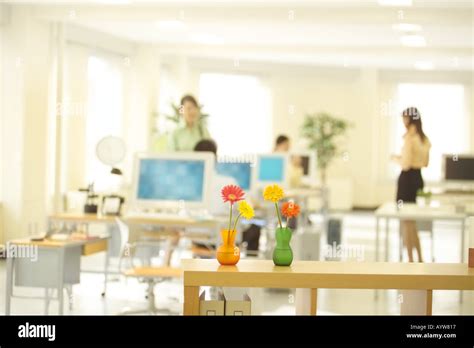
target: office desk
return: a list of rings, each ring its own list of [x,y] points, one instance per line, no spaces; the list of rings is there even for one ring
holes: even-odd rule
[[[227,217],[221,217],[199,218],[169,214],[137,213],[129,212],[119,217],[122,221],[128,225],[149,225],[158,227],[179,228],[183,229],[188,228],[193,228],[212,229],[216,231],[222,226],[228,222]],[[116,216],[110,216],[98,214],[68,213],[59,213],[48,216],[49,230],[54,230],[54,223],[63,223],[69,225],[73,225],[73,229],[78,225],[84,225],[86,234],[88,231],[88,226],[93,223],[104,224],[108,225],[108,232],[111,237],[109,245],[108,256],[106,259],[106,269],[108,266],[108,260],[110,256],[115,256],[120,255],[122,242],[120,240],[119,230],[116,226]],[[196,235],[202,237],[202,233],[189,232],[183,236],[192,238]],[[152,231],[148,235],[161,236],[165,236],[167,233]],[[216,233],[210,242],[217,243],[218,236]]]
[[[464,262],[465,246],[465,222],[468,215],[465,213],[457,213],[454,207],[447,206],[433,207],[425,206],[425,207],[410,203],[405,203],[402,208],[398,209],[396,204],[392,202],[387,202],[381,206],[375,211],[376,223],[376,238],[375,245],[376,261],[379,261],[380,220],[385,219],[385,261],[389,261],[389,227],[390,219],[396,219],[400,221],[404,220],[423,221],[447,220],[450,221],[459,221],[461,225],[460,231],[461,235],[460,248],[461,246],[460,258],[460,262]]]
[[[115,216],[107,215],[96,214],[74,213],[56,213],[58,214],[53,214],[49,216],[49,220],[56,221],[70,222],[83,223],[113,223],[115,220]]]
[[[183,261],[184,281],[184,300],[183,311],[184,315],[199,315],[199,288],[203,286],[236,287],[289,288],[296,288],[296,314],[308,314],[315,315],[317,310],[317,288],[346,289],[392,289],[421,290],[426,292],[425,314],[432,315],[432,290],[474,290],[474,269],[468,267],[464,264],[421,264],[417,263],[345,262],[297,261],[289,267],[283,267],[275,266],[271,260],[242,260],[235,266],[222,266],[215,260],[188,259]]]
[[[199,228],[215,228],[220,226],[224,222],[229,221],[223,218],[215,217],[207,219],[200,219],[187,216],[170,215],[152,214],[127,214],[122,217],[122,220],[129,225],[137,224],[144,225],[152,225],[166,227],[184,228],[188,227]]]
[[[45,288],[45,296],[46,304],[45,309],[46,315],[49,301],[48,289],[54,288],[58,289],[59,314],[63,315],[63,293],[65,285],[71,286],[80,282],[80,261],[81,255],[88,255],[107,250],[107,246],[108,236],[100,236],[102,237],[84,240],[69,240],[61,241],[55,240],[31,241],[27,239],[9,241],[6,247],[18,250],[21,248],[35,248],[37,251],[37,259],[34,260],[30,257],[7,257],[6,298],[6,308],[5,313],[9,316],[11,309],[11,298],[14,297],[13,292],[13,285],[17,286],[38,287]],[[105,269],[104,287],[105,287],[107,276],[107,269]]]
[[[285,196],[291,199],[295,199],[296,202],[301,205],[301,213],[298,218],[298,222],[302,227],[306,227],[309,219],[309,205],[310,207],[309,200],[312,198],[316,198],[318,197],[323,198],[323,189],[320,187],[300,187],[298,188],[291,188],[285,191]]]
[[[72,213],[56,213],[48,216],[48,230],[50,231],[54,229],[54,223],[62,223],[67,225],[72,224],[74,228],[76,225],[83,225],[85,228],[85,232],[88,233],[89,224],[97,223],[102,224],[115,224],[115,216],[96,214]]]
[[[201,219],[185,216],[158,214],[129,213],[119,217],[119,218],[129,225],[152,225],[166,227],[187,228],[185,227],[208,228],[218,227],[222,223],[228,221],[223,218],[215,217],[207,219]],[[114,224],[116,223],[116,216],[109,216],[97,214],[69,213],[61,213],[50,215],[48,218],[50,224],[57,222],[87,225],[91,223]]]

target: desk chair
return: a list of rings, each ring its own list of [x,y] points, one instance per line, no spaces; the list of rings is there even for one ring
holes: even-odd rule
[[[119,270],[126,278],[130,277],[137,278],[139,281],[147,283],[147,291],[148,307],[141,309],[124,311],[120,314],[138,314],[143,313],[156,314],[164,311],[173,314],[179,313],[172,313],[167,310],[159,310],[156,308],[154,290],[156,284],[164,281],[182,277],[182,269],[174,268],[167,266],[153,266],[151,262],[153,256],[153,252],[162,249],[164,242],[159,240],[153,241],[139,241],[126,245],[121,255],[119,262]],[[117,218],[117,223],[122,235],[128,235],[129,231],[128,227],[124,222]],[[128,261],[126,267],[123,261]],[[144,250],[145,253],[139,252]]]
[[[211,247],[207,247],[206,245],[197,243],[193,243],[191,247],[191,250],[193,257],[207,259],[211,259],[216,257],[216,252],[215,248]]]

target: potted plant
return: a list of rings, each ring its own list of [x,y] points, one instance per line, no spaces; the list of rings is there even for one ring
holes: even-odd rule
[[[251,219],[254,215],[254,210],[252,206],[244,200],[245,193],[239,186],[233,185],[226,185],[221,191],[223,201],[230,204],[229,219],[228,229],[221,230],[222,244],[217,249],[217,260],[222,265],[236,265],[240,259],[240,249],[235,244],[236,232],[237,225],[240,218]],[[236,202],[240,202],[238,205],[238,209],[239,213],[234,222],[232,221],[233,213],[233,208]]]
[[[327,173],[327,169],[332,160],[341,153],[339,152],[337,139],[345,134],[350,125],[347,121],[333,116],[327,113],[322,112],[315,114],[310,114],[306,115],[301,131],[303,136],[309,141],[309,148],[316,151],[317,161],[318,168],[320,172],[321,181],[324,187],[326,183]]]
[[[329,206],[329,196],[327,188],[327,169],[334,158],[341,153],[337,142],[339,138],[345,134],[350,125],[347,121],[333,116],[328,113],[322,112],[315,114],[306,114],[301,131],[302,136],[308,140],[309,144],[309,148],[316,151],[318,169],[320,174],[322,198],[322,212],[328,211]]]
[[[424,191],[423,189],[419,189],[418,191],[417,189],[417,203],[420,205],[425,206],[429,206],[431,202],[432,193],[429,191]]]
[[[275,232],[276,245],[273,251],[273,256],[272,254],[273,261],[276,266],[290,266],[293,260],[293,254],[290,243],[292,235],[292,230],[288,227],[288,223],[291,218],[297,217],[300,211],[300,207],[292,201],[287,202],[282,205],[281,214],[278,203],[283,199],[284,195],[283,189],[277,184],[265,187],[263,194],[264,199],[274,203],[279,224]],[[287,218],[286,225],[283,227],[282,215]]]

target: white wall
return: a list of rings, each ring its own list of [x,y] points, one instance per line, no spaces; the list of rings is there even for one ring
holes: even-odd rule
[[[4,27],[2,71],[2,89],[3,93],[2,114],[3,125],[1,138],[2,146],[1,166],[3,170],[2,185],[4,216],[4,229],[5,239],[9,239],[27,234],[28,230],[36,227],[39,232],[43,229],[49,200],[47,196],[48,131],[51,81],[51,24],[31,19],[30,8],[19,8],[7,7],[8,14]]]
[[[330,178],[351,180],[354,190],[353,205],[372,207],[386,200],[393,200],[395,192],[395,181],[387,176],[389,152],[390,120],[381,114],[381,108],[389,99],[396,83],[415,79],[419,81],[461,81],[474,99],[472,74],[423,72],[417,73],[378,71],[370,68],[364,69],[321,67],[298,67],[285,65],[241,62],[239,67],[234,66],[234,62],[200,59],[184,56],[161,55],[159,47],[135,43],[69,26],[66,32],[68,41],[64,69],[69,72],[69,79],[66,83],[70,103],[86,104],[87,95],[87,58],[92,50],[104,50],[125,58],[128,63],[125,70],[126,92],[123,138],[127,141],[128,155],[123,167],[129,181],[132,168],[132,155],[139,151],[145,151],[150,147],[151,115],[156,109],[159,88],[167,88],[159,85],[160,67],[162,63],[167,65],[176,79],[180,93],[199,94],[199,73],[206,71],[252,74],[259,76],[271,91],[273,99],[273,135],[284,133],[290,135],[297,147],[301,123],[306,113],[325,111],[349,120],[353,125],[343,146],[348,153],[348,160],[337,158],[328,172]],[[51,56],[55,43],[51,33],[51,25],[33,18],[28,7],[14,8],[1,6],[7,13],[0,31],[4,32],[0,53],[2,57],[0,95],[0,110],[2,114],[0,149],[1,153],[0,196],[4,206],[4,230],[7,239],[24,235],[31,224],[42,225],[50,208],[48,164],[55,158],[48,147],[48,139],[54,136],[48,126],[51,122],[51,97],[56,94],[51,89],[53,60]],[[62,119],[62,191],[73,190],[84,185],[85,114],[81,114]],[[474,115],[474,104],[471,100],[471,116]],[[471,134],[474,134],[474,122],[471,122]],[[474,152],[474,140],[471,135],[471,147]]]
[[[123,131],[121,135],[126,142],[127,150],[126,160],[118,166],[123,169],[126,183],[131,180],[134,153],[147,151],[150,146],[150,137],[152,122],[152,114],[156,109],[158,94],[159,72],[160,65],[158,52],[151,46],[135,44],[106,35],[68,25],[66,32],[67,42],[65,60],[66,79],[65,88],[66,104],[70,105],[70,114],[63,117],[63,132],[62,136],[63,150],[62,162],[64,183],[62,187],[62,192],[74,190],[85,186],[86,143],[87,101],[88,97],[87,80],[87,69],[88,59],[91,55],[96,54],[121,62],[121,68],[124,78],[124,98]]]
[[[281,133],[287,134],[295,141],[300,138],[300,130],[305,114],[325,111],[349,121],[352,125],[348,133],[347,140],[341,141],[341,149],[347,152],[347,161],[342,155],[335,159],[328,172],[328,178],[349,179],[354,187],[354,205],[372,206],[376,204],[372,181],[375,177],[374,164],[376,153],[376,122],[375,107],[377,100],[377,73],[374,69],[361,71],[353,70],[314,69],[300,74],[288,73],[283,69],[269,79],[274,101],[274,136]],[[294,106],[294,114],[289,114],[290,106]]]
[[[385,111],[391,101],[396,85],[401,82],[418,82],[461,83],[466,87],[467,96],[472,96],[472,73],[448,72],[379,71],[369,68],[364,69],[321,67],[299,67],[283,65],[241,62],[240,67],[234,67],[233,62],[220,60],[187,59],[188,69],[178,68],[185,59],[175,59],[174,71],[187,71],[188,91],[198,95],[199,77],[200,72],[215,72],[251,74],[258,75],[271,91],[273,100],[273,135],[286,134],[293,138],[295,147],[299,146],[300,128],[306,113],[325,111],[348,120],[352,125],[346,140],[341,141],[341,148],[347,152],[347,160],[342,156],[335,159],[328,171],[329,178],[349,180],[353,186],[353,205],[360,207],[374,207],[386,201],[395,199],[396,179],[389,176],[389,167],[391,151],[390,145],[393,123]],[[471,122],[471,147],[474,149],[474,122]],[[474,111],[472,101],[467,100],[471,104],[468,109]]]
[[[3,76],[3,68],[4,36],[4,28],[5,6],[0,4],[0,76]],[[3,196],[2,192],[3,188],[3,173],[4,169],[0,160],[0,244],[4,243],[4,230],[3,211],[2,206]],[[0,135],[4,136],[3,135],[3,129],[4,117],[3,113],[4,109],[3,104],[3,82],[0,78]],[[0,154],[4,155],[3,154],[3,143],[4,142],[0,141]]]

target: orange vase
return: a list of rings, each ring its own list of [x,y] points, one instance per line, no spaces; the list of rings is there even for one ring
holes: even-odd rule
[[[222,243],[217,249],[217,258],[218,262],[222,265],[233,265],[237,264],[240,259],[240,252],[239,248],[235,244],[236,230],[227,230],[223,229],[225,230],[221,230]]]

